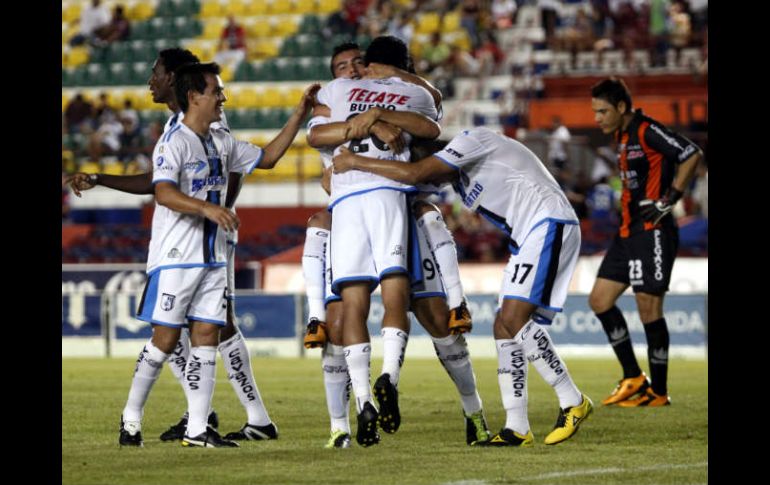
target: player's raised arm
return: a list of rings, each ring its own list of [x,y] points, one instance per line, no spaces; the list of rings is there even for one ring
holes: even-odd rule
[[[296,136],[299,129],[304,119],[315,104],[315,95],[320,88],[320,84],[314,83],[307,88],[303,94],[302,98],[289,119],[280,132],[264,149],[264,156],[258,167],[261,169],[269,169],[274,167],[277,162],[285,153]]]
[[[81,197],[81,191],[89,190],[97,185],[101,185],[113,189],[133,194],[153,194],[152,177],[152,172],[134,175],[128,175],[124,176],[101,174],[88,174],[79,172],[66,177],[66,183],[69,184],[76,196]]]
[[[434,181],[442,181],[456,174],[456,169],[450,166],[437,157],[430,156],[414,163],[408,163],[370,158],[354,154],[343,146],[339,155],[335,156],[333,160],[335,173],[341,173],[351,170],[359,170],[379,175],[403,183],[413,185],[420,183]]]

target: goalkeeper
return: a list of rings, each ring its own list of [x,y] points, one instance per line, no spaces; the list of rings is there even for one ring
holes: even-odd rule
[[[702,156],[702,150],[691,141],[643,114],[641,109],[633,110],[630,92],[622,80],[612,78],[601,81],[592,88],[592,108],[596,121],[603,133],[613,135],[618,145],[618,163],[623,185],[621,201],[621,222],[619,230],[605,255],[589,298],[589,304],[600,320],[623,370],[623,377],[613,392],[602,403],[606,405],[616,404],[621,407],[662,406],[670,404],[667,385],[669,334],[663,312],[663,304],[678,246],[678,229],[671,211],[687,187]],[[651,382],[640,368],[634,354],[626,321],[615,301],[631,285],[647,340]]]

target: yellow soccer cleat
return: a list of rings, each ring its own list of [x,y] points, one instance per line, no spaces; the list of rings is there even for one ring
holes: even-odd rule
[[[304,347],[308,349],[316,348],[320,348],[324,346],[327,340],[326,324],[314,318],[309,321],[304,339]]]
[[[472,329],[472,318],[464,300],[458,307],[454,308],[449,311],[449,317],[448,328],[451,334],[469,333]]]
[[[571,407],[564,409],[560,409],[556,424],[552,432],[547,435],[544,441],[545,444],[550,445],[557,444],[568,439],[576,433],[581,423],[590,415],[593,410],[593,402],[584,394],[582,394],[583,401],[580,405]]]
[[[485,441],[477,441],[473,443],[473,446],[491,447],[528,447],[533,445],[534,441],[534,436],[530,429],[524,436],[508,428],[503,428],[500,432],[496,434],[491,438]]]
[[[635,399],[623,401],[618,403],[618,406],[623,407],[655,407],[666,406],[671,404],[669,395],[659,395],[654,392],[651,387],[645,390],[645,392]]]
[[[609,396],[602,401],[602,405],[608,405],[615,404],[628,399],[638,393],[644,393],[645,390],[649,388],[650,384],[649,380],[643,371],[639,376],[620,380],[616,387]]]

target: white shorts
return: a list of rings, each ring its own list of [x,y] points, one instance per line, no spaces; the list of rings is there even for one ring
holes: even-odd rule
[[[422,227],[424,220],[417,221],[410,210],[409,221],[409,264],[411,291],[411,298],[439,297],[446,298],[446,294],[435,257]]]
[[[227,271],[224,266],[210,267],[176,268],[162,269],[149,275],[139,305],[136,318],[154,324],[174,327],[186,325],[188,321],[196,321],[224,326],[226,322],[226,287]]]
[[[526,237],[516,254],[512,254],[504,271],[501,294],[498,303],[501,307],[504,299],[517,299],[539,306],[534,318],[539,323],[549,323],[555,312],[561,312],[567,294],[570,281],[578,259],[581,241],[580,228],[577,222],[547,219],[538,224]]]
[[[399,191],[384,189],[367,192],[341,200],[333,207],[331,245],[332,291],[339,295],[339,285],[346,282],[357,281],[369,281],[371,291],[375,289],[384,275],[407,272],[407,243],[408,239],[406,194]]]

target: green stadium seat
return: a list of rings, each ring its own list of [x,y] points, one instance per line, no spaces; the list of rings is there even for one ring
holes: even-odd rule
[[[110,53],[110,46],[108,45],[104,47],[92,47],[90,52],[89,63],[98,63],[105,64],[111,62]]]
[[[109,65],[108,84],[119,86],[132,84],[132,66],[128,63],[113,63]]]
[[[330,70],[330,57],[317,57],[311,60],[312,72],[311,79],[320,81],[331,80],[332,76]]]
[[[306,54],[301,52],[300,43],[295,36],[285,38],[280,51],[280,56],[285,57],[293,57]]]
[[[299,48],[300,54],[298,55],[304,56],[317,57],[326,55],[325,51],[326,47],[321,36],[313,34],[304,34],[298,37]]]
[[[257,81],[272,81],[281,80],[281,68],[278,64],[276,59],[268,59],[261,64],[257,68]]]
[[[85,82],[87,86],[104,86],[109,84],[109,72],[104,65],[96,64],[90,64],[85,67],[86,71]]]
[[[237,82],[244,82],[253,81],[257,80],[258,73],[256,68],[253,63],[248,61],[244,61],[239,64],[234,74],[234,80]]]
[[[321,23],[318,17],[314,15],[307,15],[302,18],[299,29],[298,33],[309,34],[315,34],[320,33],[321,29]]]
[[[149,21],[141,21],[137,22],[134,22],[131,28],[131,40],[152,40],[154,33],[154,31]]]
[[[201,8],[200,0],[177,0],[177,15],[185,16],[191,18],[199,13]]]
[[[152,64],[147,62],[137,62],[132,64],[131,69],[130,81],[130,85],[145,85],[148,81],[151,74]]]
[[[157,55],[157,51],[153,43],[149,41],[135,41],[131,44],[132,50],[132,60],[135,62],[153,62]]]
[[[302,79],[302,70],[300,66],[300,61],[297,59],[285,58],[283,59],[278,59],[276,64],[278,68],[279,75],[278,79],[283,80],[295,81]]]
[[[108,58],[110,63],[121,62],[132,62],[134,59],[132,43],[130,42],[113,42],[107,47],[108,51]]]
[[[160,0],[156,7],[155,13],[155,17],[172,17],[176,15],[176,6],[172,0]]]

